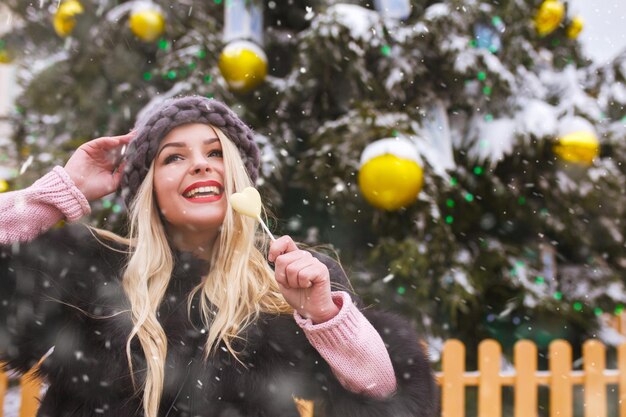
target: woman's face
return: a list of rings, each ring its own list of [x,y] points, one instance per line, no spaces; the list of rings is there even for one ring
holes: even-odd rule
[[[154,188],[159,209],[167,222],[166,226],[170,232],[180,232],[184,234],[190,232],[214,232],[222,225],[227,208],[227,202],[224,193],[224,164],[222,156],[222,147],[216,133],[210,126],[203,124],[186,124],[173,129],[162,141],[155,159],[154,176]]]

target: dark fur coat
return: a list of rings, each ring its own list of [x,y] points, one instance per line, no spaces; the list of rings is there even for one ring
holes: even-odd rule
[[[438,401],[437,390],[429,364],[414,333],[405,319],[390,313],[366,309],[362,311],[379,332],[389,351],[398,383],[398,391],[388,399],[380,400],[350,392],[341,386],[326,363],[311,345],[290,315],[265,315],[246,331],[246,341],[236,345],[246,366],[242,366],[223,348],[206,362],[202,360],[206,331],[199,320],[198,305],[192,303],[190,320],[187,314],[187,294],[207,269],[207,264],[186,253],[177,253],[174,272],[158,316],[168,338],[168,351],[160,416],[249,417],[298,417],[293,396],[315,400],[315,416],[356,417],[429,417],[436,413]],[[45,233],[33,242],[0,246],[0,360],[7,361],[7,367],[27,371],[54,345],[54,351],[41,365],[40,372],[50,384],[39,410],[39,416],[106,416],[121,417],[142,415],[141,395],[134,392],[126,356],[126,340],[132,326],[128,311],[129,303],[122,289],[120,276],[125,256],[98,243],[84,226],[76,225]],[[139,383],[143,382],[145,362],[139,343],[135,341],[132,347],[135,376]],[[321,257],[330,269],[334,286],[348,286],[347,277],[331,258]]]

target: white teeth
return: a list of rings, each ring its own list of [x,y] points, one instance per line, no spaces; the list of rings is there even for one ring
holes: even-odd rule
[[[184,193],[184,197],[189,198],[194,198],[196,195],[201,193],[206,194],[213,195],[217,195],[221,194],[221,192],[220,187],[214,186],[209,186],[205,187],[201,187],[195,188],[191,190],[188,192]]]

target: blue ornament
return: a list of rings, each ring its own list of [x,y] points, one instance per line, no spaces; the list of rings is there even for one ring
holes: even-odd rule
[[[502,47],[501,34],[505,31],[505,27],[502,21],[499,17],[494,17],[490,23],[480,22],[475,24],[474,29],[474,35],[477,48],[487,49],[493,53],[498,53]]]

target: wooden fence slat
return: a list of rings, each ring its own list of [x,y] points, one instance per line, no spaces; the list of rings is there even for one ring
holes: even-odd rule
[[[314,402],[310,400],[300,399],[302,398],[293,397],[294,401],[296,405],[300,417],[314,417]]]
[[[596,340],[589,340],[583,344],[583,365],[585,373],[584,392],[584,413],[585,417],[607,417],[607,402],[606,387],[603,372],[605,368],[605,359],[606,355],[604,345],[600,342]]]
[[[8,376],[5,372],[1,371],[0,372],[0,417],[3,417],[4,413],[3,411],[4,409],[4,399],[7,392],[8,386]]]
[[[21,393],[21,401],[19,417],[35,417],[39,404],[39,400],[41,389],[41,381],[35,377],[32,370],[20,377]]]
[[[619,405],[619,413],[620,417],[626,417],[626,344],[622,344],[617,348],[618,360],[619,381],[618,385],[619,395],[618,401]]]
[[[478,417],[501,417],[502,399],[501,383],[499,378],[501,357],[501,348],[499,343],[494,340],[489,339],[481,342],[478,348],[478,366],[480,374],[480,380],[478,392]]]
[[[465,405],[465,388],[463,382],[463,375],[465,371],[465,346],[458,340],[451,339],[445,342],[442,357],[442,417],[463,417]]]
[[[549,367],[551,372],[550,395],[550,417],[573,417],[573,395],[571,378],[572,350],[569,344],[563,340],[556,340],[551,343],[549,347]]]
[[[618,324],[617,328],[618,332],[622,335],[626,335],[626,312],[621,312],[618,317],[617,315]]]
[[[537,349],[535,344],[528,340],[523,340],[516,343],[514,347],[514,363],[517,374],[514,384],[514,417],[525,417],[537,415],[538,405],[537,381],[536,377],[537,365]]]

